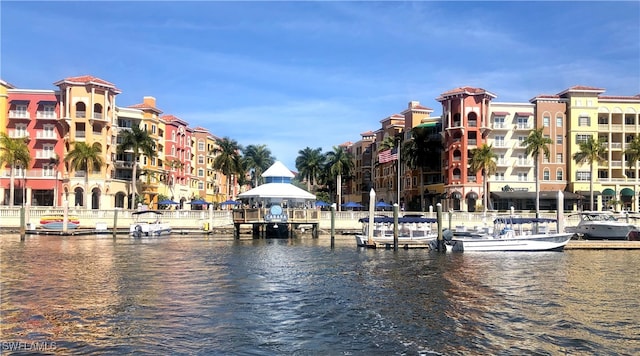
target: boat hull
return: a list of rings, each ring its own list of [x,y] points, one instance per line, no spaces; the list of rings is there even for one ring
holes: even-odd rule
[[[574,233],[561,233],[555,234],[532,235],[506,238],[495,238],[489,235],[477,237],[459,238],[453,238],[447,246],[447,249],[456,252],[493,251],[562,251]]]
[[[428,245],[432,241],[436,239],[436,236],[406,237],[398,236],[398,245],[409,244],[413,244],[417,245],[421,244]],[[394,240],[393,236],[388,236],[384,237],[374,237],[372,240],[374,246],[380,244],[393,244]],[[355,235],[356,241],[358,247],[369,247],[372,245],[368,243],[368,236],[359,234]]]
[[[170,226],[166,223],[152,224],[138,223],[130,225],[130,236],[139,238],[146,237],[156,237],[166,235],[170,235],[172,230]]]
[[[583,236],[583,239],[590,240],[628,240],[630,233],[636,230],[634,225],[623,223],[584,223],[573,228],[572,231]]]

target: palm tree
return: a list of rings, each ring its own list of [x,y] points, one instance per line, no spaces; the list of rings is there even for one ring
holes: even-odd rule
[[[549,146],[554,141],[545,136],[543,132],[544,128],[542,127],[530,132],[526,139],[521,142],[521,146],[525,146],[525,153],[533,158],[534,162],[534,174],[536,186],[536,199],[535,204],[536,214],[536,218],[539,218],[540,185],[538,173],[539,167],[539,161],[540,155],[542,152],[547,159],[550,153]]]
[[[133,164],[131,184],[132,202],[136,202],[136,190],[137,164],[142,153],[150,159],[156,155],[155,147],[155,140],[150,136],[146,130],[143,130],[134,125],[130,130],[125,130],[121,135],[121,142],[117,148],[118,153],[123,153],[128,150],[133,150]]]
[[[424,200],[424,168],[437,168],[441,165],[440,155],[442,148],[441,135],[435,134],[429,129],[425,127],[415,127],[411,129],[411,139],[405,142],[402,148],[402,154],[401,158],[403,162],[412,169],[419,169],[420,173],[420,200],[421,210],[425,211]]]
[[[589,163],[590,167],[590,210],[594,210],[593,175],[593,167],[594,163],[600,163],[606,161],[605,155],[606,147],[602,139],[595,140],[591,135],[586,141],[579,143],[579,150],[572,157],[575,162],[579,164]]]
[[[396,145],[396,138],[392,136],[386,136],[380,144],[378,148],[378,152],[379,152],[394,148]]]
[[[10,191],[9,206],[13,206],[15,197],[15,166],[22,166],[25,170],[31,162],[31,155],[28,148],[27,139],[23,138],[11,138],[5,133],[0,133],[0,167],[5,165],[10,166]]]
[[[102,157],[102,149],[99,143],[96,142],[91,145],[84,142],[74,142],[72,150],[68,152],[64,160],[69,163],[71,169],[75,171],[85,171],[85,198],[84,205],[85,209],[88,209],[88,202],[90,201],[89,182],[89,173],[99,169],[104,165],[104,161]]]
[[[306,148],[298,152],[299,155],[296,159],[295,164],[300,174],[307,182],[307,190],[311,192],[311,185],[318,182],[319,174],[325,164],[326,157],[322,153],[322,148],[313,149],[307,146]]]
[[[171,171],[176,170],[180,170],[185,166],[184,162],[183,162],[176,158],[166,161],[166,165]],[[169,185],[172,195],[171,199],[174,199],[175,197],[174,191],[176,182],[175,183],[175,178],[171,172],[170,174],[169,181]]]
[[[481,170],[483,175],[483,188],[484,192],[483,196],[484,214],[487,211],[489,194],[488,177],[496,172],[497,166],[495,161],[498,157],[493,150],[493,146],[485,143],[481,147],[473,149],[471,152],[470,169],[474,174]]]
[[[337,203],[340,211],[341,197],[341,186],[342,176],[349,176],[354,167],[353,158],[351,154],[342,147],[334,146],[332,151],[326,153],[327,169],[332,177],[336,177],[336,181]]]
[[[630,171],[636,163],[640,160],[640,134],[639,136],[635,136],[631,142],[627,143],[625,151],[625,156]]]
[[[217,139],[217,146],[212,149],[212,154],[216,156],[213,162],[213,169],[221,171],[227,178],[228,185],[227,194],[229,200],[231,197],[231,176],[234,175],[244,174],[241,159],[239,152],[243,149],[238,143],[238,142],[225,136],[223,139]]]
[[[245,168],[253,172],[254,183],[254,187],[257,187],[261,178],[261,174],[273,164],[275,160],[267,146],[263,144],[264,145],[248,145],[243,151]]]

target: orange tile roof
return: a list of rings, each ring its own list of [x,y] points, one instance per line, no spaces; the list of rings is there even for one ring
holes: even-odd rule
[[[114,84],[94,76],[88,75],[82,75],[84,76],[68,77],[53,84],[58,85],[65,83],[77,83],[86,85],[89,84],[95,84],[107,87],[114,89],[114,91],[121,92]]]
[[[138,103],[140,104],[136,104],[128,106],[128,108],[139,109],[145,109],[154,111],[158,113],[158,114],[162,113],[162,111],[156,107],[154,106],[149,105],[145,103]]]

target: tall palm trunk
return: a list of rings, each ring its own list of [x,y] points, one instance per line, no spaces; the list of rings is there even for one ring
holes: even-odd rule
[[[535,206],[536,214],[536,218],[539,218],[539,212],[540,192],[540,185],[538,173],[538,157],[536,154],[534,165],[534,169],[536,188],[536,199]]]
[[[420,188],[420,197],[421,207],[421,211],[425,211],[424,191],[424,186],[423,177],[424,179],[423,169],[424,168],[420,167]]]
[[[132,171],[131,186],[132,184],[131,193],[132,191],[131,197],[132,195],[132,204],[131,202],[132,209],[136,209],[136,203],[135,205],[136,199],[136,185],[137,165],[137,159],[134,159]]]
[[[483,210],[485,216],[488,209],[488,190],[489,192],[488,184],[488,180],[487,173],[486,169],[484,170],[483,171],[483,181],[484,185],[483,200],[483,205],[484,207]]]
[[[85,209],[90,209],[90,205],[89,207],[91,194],[89,191],[89,172],[88,167],[85,173]]]
[[[590,183],[590,210],[593,211],[594,209],[594,199],[593,180],[593,162],[591,162],[590,167],[591,176]]]
[[[14,206],[15,192],[15,173],[14,168],[15,167],[11,166],[10,175],[10,197],[9,206]]]
[[[341,178],[341,174],[338,174],[337,177],[337,183],[336,187],[337,193],[337,201],[338,211],[341,211],[341,189],[342,191],[341,182],[342,182]]]

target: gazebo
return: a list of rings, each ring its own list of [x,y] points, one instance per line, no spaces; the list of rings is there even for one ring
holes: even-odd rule
[[[277,161],[261,175],[266,183],[238,195],[239,199],[246,203],[249,208],[234,209],[233,216],[236,238],[239,234],[241,224],[251,224],[253,229],[253,236],[274,237],[292,237],[293,230],[302,224],[312,224],[313,237],[317,237],[319,221],[319,213],[315,206],[316,196],[292,184],[291,179],[295,176],[282,162]]]

